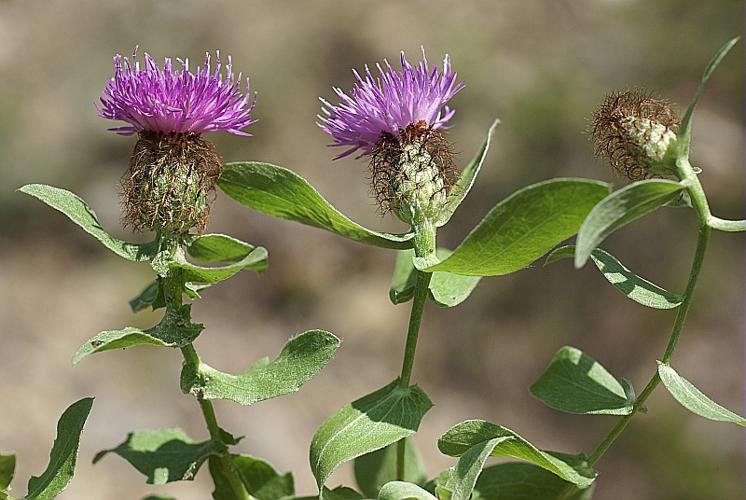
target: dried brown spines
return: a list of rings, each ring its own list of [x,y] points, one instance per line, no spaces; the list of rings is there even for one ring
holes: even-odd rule
[[[372,191],[383,214],[391,210],[403,220],[410,222],[412,205],[415,204],[429,215],[441,207],[450,188],[455,181],[457,174],[450,145],[443,134],[426,126],[423,120],[400,131],[398,137],[388,134],[383,134],[380,141],[371,153],[370,167]]]
[[[192,230],[200,233],[206,225],[214,192],[215,184],[222,170],[222,159],[212,144],[197,134],[183,133],[164,134],[152,132],[141,132],[132,154],[129,170],[122,181],[123,223],[136,230],[152,230],[170,234],[185,234]]]
[[[655,98],[641,91],[628,91],[609,94],[594,116],[592,134],[596,155],[606,157],[616,171],[632,180],[639,180],[657,175],[667,175],[671,173],[669,167],[663,163],[667,149],[675,141],[679,123],[678,116],[667,101]]]

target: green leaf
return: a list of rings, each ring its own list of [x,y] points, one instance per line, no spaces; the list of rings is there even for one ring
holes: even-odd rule
[[[143,498],[143,500],[176,500],[176,498],[169,495],[157,494],[151,494]]]
[[[311,468],[320,490],[329,477],[341,464],[360,456],[382,448],[414,434],[417,430],[422,418],[433,405],[425,393],[418,386],[401,387],[398,379],[388,385],[347,405],[324,422],[316,432],[311,443],[310,454]]]
[[[213,455],[219,454],[222,450],[222,445],[210,440],[198,443],[194,442],[183,430],[176,428],[162,428],[155,430],[146,430],[129,433],[126,440],[115,448],[98,452],[92,462],[96,463],[109,453],[115,453],[127,461],[136,469],[147,477],[147,484],[165,484],[169,482],[193,479],[204,460]]]
[[[590,212],[578,232],[575,259],[575,267],[580,268],[585,264],[592,252],[605,238],[618,229],[652,212],[677,197],[684,187],[679,183],[668,180],[656,179],[650,179],[633,183],[611,193],[597,204]]]
[[[376,498],[382,486],[396,479],[397,463],[397,442],[386,447],[356,458],[354,462],[354,474],[357,485],[364,495],[369,498]],[[420,485],[424,484],[427,478],[421,458],[412,440],[406,438],[404,481]]]
[[[185,365],[182,375],[182,390],[206,399],[227,399],[243,405],[250,405],[260,401],[288,394],[296,391],[322,369],[333,357],[341,342],[337,337],[328,332],[320,330],[311,330],[294,337],[286,344],[277,358],[271,362],[265,358],[241,374],[233,375],[221,372],[205,364],[201,365],[195,373],[195,366]]]
[[[670,309],[678,307],[684,300],[684,296],[672,293],[637,275],[628,269],[612,255],[600,248],[596,248],[591,253],[590,258],[608,282],[630,299],[644,306],[657,309]],[[545,266],[564,258],[571,258],[575,253],[575,245],[566,245],[553,250],[546,258]]]
[[[230,460],[234,463],[240,479],[252,497],[258,500],[278,500],[283,498],[294,496],[294,481],[291,473],[279,475],[269,463],[261,459],[246,455],[230,455]],[[216,457],[209,457],[208,464],[216,486],[213,496],[214,500],[233,500],[235,495],[227,480],[223,475],[222,468],[218,466]]]
[[[467,299],[479,282],[481,277],[459,275],[443,272],[434,272],[429,287],[430,291],[429,296],[432,301],[440,307],[454,307]],[[406,302],[412,299],[416,283],[416,272],[413,261],[415,255],[413,250],[400,250],[397,254],[389,296],[393,304],[398,304]],[[447,258],[452,252],[440,247],[437,251],[438,258],[443,259]]]
[[[575,233],[592,207],[609,192],[607,184],[593,180],[560,178],[546,181],[521,189],[496,205],[448,258],[423,270],[428,272],[441,271],[470,276],[494,276],[507,274],[523,269],[558,244]],[[421,268],[423,264],[415,260],[415,266]]]
[[[253,251],[256,247],[250,244],[229,236],[221,234],[206,234],[198,236],[190,242],[187,247],[187,251],[191,257],[198,261],[207,263],[216,262],[237,262],[242,260]]]
[[[499,119],[495,119],[489,129],[486,137],[476,155],[464,168],[459,178],[452,187],[446,200],[446,203],[436,221],[436,226],[440,227],[448,223],[453,214],[466,197],[471,189],[480,170],[490,146],[493,135],[500,121]]]
[[[690,411],[698,415],[711,420],[725,422],[730,422],[742,426],[746,426],[746,418],[736,414],[714,402],[687,380],[679,375],[670,365],[658,362],[658,373],[663,383],[671,394],[679,403]]]
[[[382,487],[378,496],[378,500],[438,500],[434,496],[419,486],[408,482],[398,481],[393,481],[386,484]]]
[[[581,456],[575,456],[539,450],[521,436],[506,428],[481,420],[468,420],[456,425],[446,432],[438,441],[438,447],[441,452],[450,456],[462,456],[473,447],[478,445],[492,447],[491,456],[507,456],[524,460],[539,466],[553,473],[561,478],[582,488],[589,487],[597,474],[585,464]]]
[[[13,454],[4,455],[0,453],[0,491],[9,491],[11,482],[14,476],[16,461],[16,456]]]
[[[545,372],[529,389],[532,394],[552,408],[574,414],[593,414],[626,415],[632,413],[634,401],[629,399],[623,385],[600,364],[575,347],[565,346],[556,353]]]
[[[681,158],[688,158],[691,139],[691,123],[693,112],[703,93],[710,78],[719,64],[737,42],[739,41],[740,37],[735,37],[724,44],[715,54],[708,64],[705,70],[700,83],[690,104],[682,119],[677,138],[677,156]]]
[[[412,234],[395,234],[373,231],[354,222],[337,210],[326,200],[304,179],[288,169],[262,162],[238,162],[226,164],[218,184],[225,193],[239,203],[266,214],[333,232],[349,239],[380,247],[400,249],[412,247]]]
[[[190,305],[183,305],[179,317],[166,316],[155,326],[146,330],[131,327],[127,327],[121,330],[105,331],[101,332],[86,342],[73,357],[72,362],[74,366],[84,358],[91,354],[116,349],[125,349],[139,345],[152,345],[166,347],[181,347],[194,341],[203,329],[203,325],[190,323]]]
[[[251,270],[259,272],[264,271],[267,267],[267,250],[262,247],[255,247],[241,259],[231,264],[225,266],[207,267],[195,265],[187,261],[182,253],[177,253],[169,264],[170,269],[180,269],[184,271],[183,276],[184,281],[188,283],[199,283],[214,284],[230,278],[242,270]],[[205,254],[197,254],[203,256]]]
[[[150,307],[154,310],[165,307],[165,300],[163,295],[163,291],[158,280],[152,282],[135,297],[128,302],[133,312],[138,312]]]
[[[70,405],[62,414],[57,424],[57,434],[50,455],[49,465],[41,475],[32,477],[28,483],[27,500],[44,500],[53,499],[67,487],[73,476],[77,458],[81,433],[84,425],[92,407],[93,398],[84,398]]]
[[[135,244],[124,242],[109,235],[101,226],[94,211],[80,197],[66,190],[41,184],[29,184],[19,189],[19,191],[34,197],[67,216],[70,220],[79,226],[85,231],[97,239],[106,247],[123,258],[133,261],[144,261],[152,259],[157,250],[157,241],[145,244]]]
[[[543,500],[558,499],[570,484],[551,473],[533,464],[513,462],[508,462],[484,468],[476,483],[471,500]],[[595,484],[590,487],[563,498],[565,500],[590,500]]]

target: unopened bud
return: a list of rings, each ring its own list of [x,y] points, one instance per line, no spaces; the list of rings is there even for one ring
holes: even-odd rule
[[[200,233],[206,225],[216,182],[222,168],[222,161],[212,144],[196,134],[183,133],[175,134],[166,134],[142,131],[133,152],[128,173],[123,181],[123,193],[124,223],[136,230],[153,230],[166,234],[185,234],[192,230]]]
[[[632,180],[637,180],[655,176],[667,176],[676,173],[672,156],[667,154],[676,142],[676,133],[679,123],[678,117],[666,101],[653,98],[641,92],[629,92],[610,94],[594,117],[593,137],[596,155],[607,157],[611,165],[619,172]]]

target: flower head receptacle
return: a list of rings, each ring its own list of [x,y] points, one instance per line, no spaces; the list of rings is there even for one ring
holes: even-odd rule
[[[322,99],[322,115],[319,115],[319,126],[334,139],[332,146],[348,148],[336,158],[344,157],[359,151],[361,156],[369,156],[373,192],[383,212],[391,211],[399,218],[415,227],[433,220],[444,206],[447,194],[456,174],[451,149],[444,133],[447,124],[455,112],[446,103],[464,87],[452,70],[448,56],[444,59],[442,69],[428,64],[423,50],[423,60],[414,67],[401,52],[401,70],[397,71],[385,60],[383,66],[377,65],[379,75],[375,78],[369,68],[365,67],[364,76],[354,70],[356,81],[349,93],[334,89],[340,100],[340,104],[334,105]]]
[[[594,116],[592,136],[595,144],[595,155],[606,157],[614,169],[631,180],[638,180],[655,176],[670,176],[675,174],[675,161],[673,154],[679,122],[678,117],[668,102],[652,97],[641,91],[627,91],[609,94]]]
[[[242,75],[234,76],[230,56],[223,75],[219,53],[213,70],[210,55],[206,54],[203,65],[190,72],[188,60],[178,60],[181,68],[175,68],[171,60],[166,58],[162,67],[158,66],[150,55],[145,54],[142,68],[135,52],[131,61],[118,55],[114,59],[115,73],[104,90],[98,108],[100,116],[109,119],[123,121],[128,125],[109,129],[123,135],[138,134],[139,138],[132,153],[129,170],[122,182],[124,223],[136,230],[153,230],[165,234],[185,234],[193,230],[200,233],[207,223],[216,182],[222,170],[222,160],[212,144],[200,135],[206,132],[223,131],[242,136],[251,135],[243,130],[255,121],[251,117],[256,98],[251,96],[247,78],[245,91],[241,89]]]

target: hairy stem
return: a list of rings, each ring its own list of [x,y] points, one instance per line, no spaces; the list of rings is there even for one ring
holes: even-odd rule
[[[222,433],[217,420],[213,405],[209,400],[197,397],[198,403],[200,407],[212,440],[221,444],[224,449],[225,453],[215,457],[215,463],[223,476],[228,482],[236,500],[249,500],[250,496],[243,484],[234,463],[227,454],[227,447],[223,439]],[[173,318],[180,318],[180,311],[182,304],[182,295],[183,279],[180,272],[176,270],[171,270],[165,279],[164,288],[164,295],[166,306],[166,316]],[[197,370],[201,364],[200,358],[192,343],[190,343],[180,348],[185,363],[194,366]]]
[[[421,322],[425,304],[427,300],[432,273],[416,270],[416,281],[408,328],[400,379],[400,387],[405,388],[409,387],[410,383]],[[428,221],[421,221],[415,228],[415,255],[420,258],[434,256],[436,245],[436,231],[433,224]],[[404,480],[405,468],[406,439],[401,439],[397,444],[396,478],[400,481]]]
[[[678,343],[700,273],[710,236],[711,230],[710,222],[712,217],[703,188],[693,169],[686,158],[681,158],[677,163],[679,175],[689,194],[698,217],[699,225],[697,244],[682,304],[678,308],[670,337],[661,361],[665,364],[669,364]],[[661,381],[657,369],[641,393],[636,399],[631,412],[621,418],[588,458],[588,464],[593,465],[603,456],[625,429],[633,417],[641,408]],[[574,485],[568,485],[557,500],[562,500],[579,491]]]

